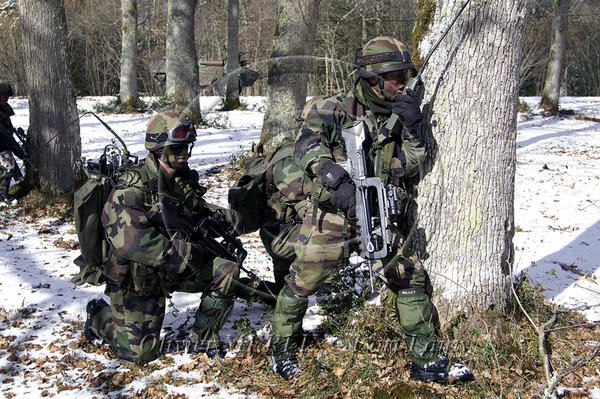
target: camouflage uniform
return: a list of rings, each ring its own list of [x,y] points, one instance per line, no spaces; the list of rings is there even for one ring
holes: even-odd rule
[[[95,335],[107,342],[112,350],[119,358],[137,363],[144,363],[154,360],[159,356],[161,327],[165,313],[165,298],[171,291],[204,292],[192,329],[192,342],[198,351],[207,351],[216,348],[219,344],[218,332],[232,310],[233,304],[233,282],[239,277],[239,269],[236,263],[211,255],[200,246],[175,236],[170,238],[165,230],[159,204],[159,187],[163,172],[158,169],[155,153],[150,153],[142,165],[123,174],[104,207],[102,220],[110,247],[109,256],[104,272],[107,279],[106,293],[110,299],[110,306],[104,306],[92,315],[91,330]],[[197,221],[209,210],[202,197],[205,191],[198,183],[196,173],[187,169],[177,173],[165,192],[174,202],[181,220]]]
[[[371,89],[363,78],[358,78],[352,91],[346,94],[316,99],[310,103],[306,118],[296,140],[295,160],[314,181],[313,199],[304,217],[296,248],[296,258],[286,279],[287,285],[279,294],[274,314],[272,348],[274,361],[289,358],[297,350],[302,330],[302,320],[307,308],[307,296],[315,293],[321,284],[345,262],[355,236],[355,225],[329,202],[329,192],[319,183],[319,169],[327,162],[345,163],[346,156],[341,137],[341,127],[351,127],[354,120],[363,120],[368,130],[367,149],[369,175],[379,177],[388,184],[395,184],[406,194],[404,183],[410,178],[418,176],[420,163],[424,159],[425,149],[419,135],[401,139],[402,124],[392,117],[391,109],[386,109],[386,104],[377,103],[378,107],[373,105]],[[397,293],[396,308],[402,330],[406,336],[409,350],[415,362],[419,364],[434,362],[441,356],[431,317],[430,287],[428,277],[416,255],[409,250],[402,254],[393,252],[384,262],[389,287]],[[376,45],[383,47],[382,52],[398,51],[394,48],[386,49],[389,43],[388,39],[378,42],[374,39]]]
[[[13,136],[14,128],[10,119],[14,112],[10,104],[0,104],[0,199],[7,197],[11,179],[21,177],[21,173],[18,167],[13,154],[21,159],[25,159],[25,153]]]

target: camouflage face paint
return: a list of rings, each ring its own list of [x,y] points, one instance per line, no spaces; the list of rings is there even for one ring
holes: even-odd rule
[[[191,145],[185,144],[179,145],[173,145],[167,146],[163,149],[163,153],[161,159],[166,162],[172,167],[176,170],[182,169],[186,167],[191,151]]]

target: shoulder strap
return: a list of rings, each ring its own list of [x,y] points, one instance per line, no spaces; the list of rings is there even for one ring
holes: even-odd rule
[[[385,183],[389,176],[390,172],[391,164],[394,152],[396,145],[396,141],[391,140],[383,145],[382,166],[379,172],[379,176]]]

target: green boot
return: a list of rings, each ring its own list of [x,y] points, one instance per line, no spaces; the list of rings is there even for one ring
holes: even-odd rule
[[[308,298],[296,296],[287,284],[280,292],[278,296],[274,312],[273,327],[273,335],[271,340],[272,362],[273,370],[287,380],[297,376],[300,372],[299,366],[296,356],[302,337],[302,320],[306,312],[308,305]]]
[[[221,355],[225,345],[219,340],[219,332],[225,322],[233,309],[234,300],[231,298],[221,298],[207,294],[203,298],[197,311],[191,334],[191,340],[194,350],[200,352],[206,352],[209,356],[214,357],[214,355]]]
[[[435,332],[431,309],[432,305],[429,297],[422,288],[410,288],[398,291],[395,305],[401,328],[406,337],[406,341],[409,352],[412,356],[415,363],[422,365],[437,361],[440,357],[440,350],[438,341]]]

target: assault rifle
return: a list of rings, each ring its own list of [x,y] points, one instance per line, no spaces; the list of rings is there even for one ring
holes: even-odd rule
[[[224,216],[222,216],[215,211],[210,210],[197,221],[193,225],[186,220],[183,220],[179,214],[175,203],[169,196],[160,194],[161,188],[161,175],[159,175],[159,200],[161,212],[160,218],[160,222],[164,228],[167,235],[172,238],[183,238],[193,243],[199,244],[206,250],[214,256],[223,258],[236,263],[240,269],[244,271],[252,278],[259,279],[255,274],[243,266],[243,262],[247,256],[247,252],[240,241],[232,232],[234,228],[228,229],[229,223]],[[217,238],[221,238],[220,242]]]
[[[241,241],[230,232],[226,230],[223,226],[229,223],[223,218],[217,218],[214,214],[203,217],[194,227],[192,233],[192,242],[200,243],[210,252],[214,255],[237,263],[240,268],[252,277],[255,277],[254,273],[248,271],[241,265],[247,256],[247,252],[243,247]],[[217,241],[216,237],[221,237],[222,241]]]
[[[348,160],[346,168],[356,188],[355,192],[356,198],[356,215],[360,241],[359,246],[359,255],[366,260],[368,267],[371,292],[374,293],[373,264],[375,260],[385,258],[391,251],[395,238],[399,232],[393,221],[400,212],[397,205],[398,197],[398,187],[391,185],[387,185],[378,177],[367,177],[366,157],[363,145],[365,138],[365,130],[364,121],[356,120],[351,128],[343,128],[342,133]]]
[[[29,158],[29,148],[27,142],[27,137],[24,131],[21,127],[14,129],[13,133],[19,140],[21,144],[21,147],[25,155],[25,159]]]

